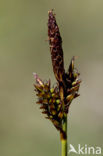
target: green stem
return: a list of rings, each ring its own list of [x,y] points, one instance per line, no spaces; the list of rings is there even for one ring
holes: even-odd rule
[[[67,115],[66,115],[63,122],[62,126],[64,133],[65,136],[61,138],[61,151],[62,149],[61,153],[62,155],[60,156],[67,156]]]
[[[64,113],[63,119],[62,122],[62,129],[60,133],[61,139],[61,151],[62,149],[61,153],[62,155],[60,156],[67,156],[67,114]],[[64,96],[64,87],[63,83],[60,83],[59,86],[60,96],[62,103],[63,107],[63,111],[65,109]]]

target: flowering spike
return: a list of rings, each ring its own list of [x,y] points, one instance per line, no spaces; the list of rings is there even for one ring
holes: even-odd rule
[[[38,98],[37,104],[40,104],[40,109],[41,109],[43,114],[46,114],[46,118],[51,120],[55,127],[59,130],[62,128],[62,119],[63,113],[61,108],[62,106],[61,107],[61,102],[59,94],[59,90],[58,88],[57,90],[58,86],[50,88],[52,87],[50,87],[51,83],[50,85],[50,80],[45,82],[42,81],[37,74],[35,74],[36,84],[34,85],[35,89],[36,93],[37,92],[36,96],[37,94]]]
[[[60,35],[59,28],[56,22],[55,15],[54,15],[52,10],[48,12],[49,17],[48,22],[48,34],[50,47],[51,55],[52,62],[53,68],[54,73],[57,80],[58,81],[60,82],[63,81],[63,76],[65,71],[64,70],[64,64],[63,55],[62,44],[62,40]]]
[[[81,81],[81,80],[78,79],[79,75],[80,75],[76,69],[75,71],[74,62],[75,58],[74,56],[71,60],[71,62],[69,66],[68,72],[66,73],[65,74],[65,84],[66,88],[65,95],[66,99],[65,100],[65,105],[66,109],[65,110],[67,114],[68,112],[68,110],[71,103],[73,99],[79,96],[79,94],[78,93]]]

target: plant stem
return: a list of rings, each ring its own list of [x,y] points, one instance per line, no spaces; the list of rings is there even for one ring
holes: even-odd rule
[[[60,156],[67,156],[67,114],[64,113],[64,115],[62,123],[62,131],[60,132],[61,142],[61,151],[62,149],[61,153],[62,155]],[[62,82],[61,84],[59,84],[60,97],[62,102],[63,107],[63,111],[65,109],[64,96],[64,86]]]
[[[61,153],[62,155],[60,156],[67,156],[67,114],[64,118],[63,125],[62,125],[65,137],[61,137],[61,151],[62,149]]]

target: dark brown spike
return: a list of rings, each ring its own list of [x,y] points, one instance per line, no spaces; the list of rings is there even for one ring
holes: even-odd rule
[[[55,16],[52,10],[48,12],[49,17],[48,22],[48,33],[50,48],[52,61],[53,69],[56,79],[60,82],[63,81],[64,69],[64,63],[63,56],[62,43],[61,34],[60,36],[59,28],[56,22]]]

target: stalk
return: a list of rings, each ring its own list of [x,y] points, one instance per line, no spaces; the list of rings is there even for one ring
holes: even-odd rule
[[[62,131],[60,132],[61,142],[61,156],[67,156],[67,115],[68,114],[64,113],[62,124]],[[64,86],[61,82],[59,85],[60,97],[62,102],[63,108],[63,113],[65,109],[64,96]]]
[[[63,130],[66,136],[65,138],[61,138],[61,156],[67,156],[67,114],[66,117],[64,119],[64,123],[62,125]]]
[[[73,99],[74,99],[80,95],[78,93],[81,81],[79,78],[78,78],[80,74],[78,72],[76,68],[74,68],[74,63],[75,57],[72,58],[70,63],[68,71],[66,72],[64,68],[64,62],[62,44],[62,39],[60,34],[58,24],[57,26],[55,15],[51,9],[48,13],[49,18],[48,19],[48,36],[50,48],[52,64],[55,77],[57,81],[57,82],[56,86],[51,87],[51,81],[42,81],[36,73],[34,73],[34,77],[36,80],[36,84],[34,84],[35,90],[38,97],[37,105],[38,104],[39,104],[42,111],[42,113],[46,115],[45,117],[51,121],[55,127],[60,133],[61,145],[61,156],[67,156],[67,116],[70,105]]]

